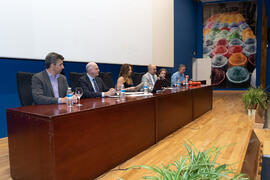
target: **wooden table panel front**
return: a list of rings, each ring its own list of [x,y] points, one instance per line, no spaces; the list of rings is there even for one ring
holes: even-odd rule
[[[69,179],[73,177],[77,179],[92,179],[102,174],[107,170],[112,168],[142,151],[154,144],[155,144],[155,138],[154,99],[149,99],[149,100],[133,103],[129,103],[117,106],[113,106],[108,108],[101,108],[94,111],[88,111],[60,117],[54,119],[54,125],[55,165],[56,179]]]
[[[124,100],[117,98],[101,98],[85,99],[81,100],[82,107],[75,106],[69,109],[65,104],[59,105],[43,105],[20,107],[7,110],[7,119],[11,176],[15,179],[21,179],[34,180],[39,179],[44,180],[67,179],[92,179],[98,176],[119,164],[141,152],[163,138],[192,121],[192,116],[196,102],[193,98],[192,91],[196,88],[183,88],[179,89],[168,89],[151,96],[133,97],[129,97]],[[200,88],[208,90],[197,91],[193,94],[202,93],[209,98],[203,98],[198,102],[206,104],[208,107],[201,110],[198,112],[207,111],[212,107],[212,87],[210,86],[204,86]]]

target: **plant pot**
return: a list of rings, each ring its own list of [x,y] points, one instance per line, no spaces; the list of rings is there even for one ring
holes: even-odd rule
[[[233,22],[229,24],[229,28],[238,27],[238,24],[234,22]]]
[[[210,30],[217,33],[221,32],[220,31],[220,29],[218,27],[214,27]]]
[[[211,29],[213,27],[214,23],[212,22],[208,22],[206,26],[206,28]]]
[[[206,28],[203,29],[203,35],[207,37],[211,30],[210,29],[206,27]]]
[[[243,52],[246,56],[246,57],[250,57],[249,56],[256,53],[256,45],[252,44],[254,45],[249,45],[245,46],[245,49],[244,47]]]
[[[255,118],[256,110],[257,109],[248,109],[248,116],[254,116]]]
[[[232,39],[229,44],[229,46],[240,45],[238,46],[243,46],[244,45],[242,41],[240,39],[236,38],[237,39]]]
[[[241,39],[242,39],[241,34],[240,36],[239,32],[235,31],[231,33],[230,33],[229,37],[229,41],[230,41],[236,38]]]
[[[218,33],[214,31],[210,31],[210,32],[207,37],[207,39],[212,40],[213,41]]]
[[[229,32],[225,30],[223,30],[217,34],[215,38],[215,42],[217,42],[221,40],[221,39],[225,39],[227,41],[228,36]],[[225,45],[226,47],[229,45],[226,44],[222,44]],[[223,45],[221,44],[219,43],[219,45]]]
[[[218,54],[222,55],[227,57],[228,53],[228,49],[224,46],[216,46],[212,51],[212,56],[214,56]]]
[[[235,53],[231,55],[229,59],[229,68],[235,66],[241,66],[245,67],[247,64],[247,58],[244,54],[240,53]]]
[[[242,40],[244,41],[249,38],[254,38],[255,40],[256,37],[251,29],[247,28],[248,29],[244,29],[242,32]]]
[[[253,71],[256,67],[256,54],[253,54],[249,56],[248,59],[247,70],[248,68],[249,72],[253,72]]]
[[[211,61],[211,64],[212,68],[220,68],[224,70],[228,69],[227,68],[228,61],[227,57],[226,57],[222,55],[218,54],[219,55],[214,56]]]
[[[225,30],[229,32],[231,30],[227,27],[223,27],[220,29],[221,31]]]
[[[250,27],[249,26],[247,23],[242,23],[239,27],[242,32],[244,30]]]
[[[203,48],[203,53],[204,57],[211,57],[211,54],[212,48],[205,46]]]
[[[228,56],[229,58],[232,54],[237,53],[241,53],[243,49],[242,46],[236,45],[232,46],[231,45],[228,49]]]
[[[249,39],[245,39],[244,44],[245,46],[252,45],[256,45],[256,39],[254,38],[247,38]]]
[[[228,28],[229,27],[228,23],[220,23],[220,29],[224,28]]]
[[[214,44],[215,43],[211,40],[208,39],[204,41],[204,45],[205,47],[209,47],[212,48]]]
[[[216,44],[216,48],[218,46],[223,46],[227,48],[228,46],[228,41],[227,40],[223,38],[224,39],[219,39]]]
[[[225,82],[226,77],[225,72],[221,69],[216,68],[212,68],[211,80],[211,84],[214,86],[222,87],[226,87],[226,80]]]
[[[235,66],[233,67],[228,69],[226,73],[227,81],[227,87],[236,88],[244,88],[249,87],[250,74],[247,69],[241,66]]]
[[[240,33],[240,29],[238,27],[234,27],[230,29],[231,34],[232,33],[235,32]]]

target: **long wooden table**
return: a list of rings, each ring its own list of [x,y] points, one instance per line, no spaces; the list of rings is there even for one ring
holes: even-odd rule
[[[212,86],[201,86],[203,87],[167,89],[152,96],[134,97],[128,97],[124,100],[117,98],[105,98],[85,99],[81,101],[83,105],[82,107],[67,108],[66,105],[43,105],[31,106],[7,109],[7,117],[10,165],[11,176],[15,179],[42,179],[46,180],[55,179],[92,179],[141,152],[159,141],[168,135],[187,124],[212,108]]]

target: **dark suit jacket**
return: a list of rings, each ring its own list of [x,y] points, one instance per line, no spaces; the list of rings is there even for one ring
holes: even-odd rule
[[[89,98],[100,97],[102,96],[102,92],[105,92],[109,90],[105,84],[104,83],[102,79],[98,77],[95,78],[98,86],[99,88],[99,92],[95,92],[91,82],[90,81],[90,80],[86,73],[85,75],[82,76],[79,80],[80,88],[81,86],[83,90],[83,94],[82,98]]]
[[[54,95],[52,86],[48,75],[46,71],[47,70],[45,70],[41,72],[36,74],[32,77],[32,93],[33,99],[35,104],[57,104],[58,102],[58,98],[55,98]],[[62,98],[66,96],[66,93],[68,88],[68,84],[65,76],[61,74],[59,74],[58,82],[58,86],[59,96],[60,97]]]
[[[163,87],[167,87],[171,86],[170,83],[170,81],[169,80],[165,78],[163,82],[162,88]]]

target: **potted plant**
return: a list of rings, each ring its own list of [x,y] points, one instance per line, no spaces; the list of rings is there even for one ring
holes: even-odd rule
[[[204,151],[200,151],[194,147],[194,145],[185,144],[186,150],[187,148],[188,155],[182,156],[177,160],[167,165],[162,165],[162,167],[154,166],[141,165],[135,166],[128,168],[128,170],[133,169],[141,168],[148,169],[156,174],[152,176],[143,176],[142,179],[163,180],[217,180],[221,179],[240,180],[245,180],[249,179],[247,174],[240,174],[235,171],[230,165],[226,164],[220,164],[216,161],[220,152],[224,147],[212,147],[209,149]],[[120,180],[125,180],[121,178],[117,178]]]
[[[259,107],[265,110],[266,108],[267,110],[267,94],[260,88],[249,88],[247,92],[245,92],[243,96],[243,100],[245,107],[248,111],[248,114],[251,115],[255,115],[257,106],[261,106]]]

